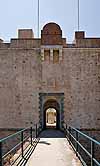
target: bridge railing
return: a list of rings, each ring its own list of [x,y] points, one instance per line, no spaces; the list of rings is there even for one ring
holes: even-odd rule
[[[19,131],[2,139],[0,139],[0,166],[3,166],[7,164],[12,166],[12,165],[16,166],[14,165],[21,165],[21,162],[24,163],[28,156],[36,145],[37,145],[38,141],[37,136],[38,138],[38,133],[39,127],[38,129],[37,124],[35,128],[29,127],[31,128],[26,128]]]
[[[89,165],[94,166],[100,166],[100,142],[99,142],[85,134],[79,130],[75,128],[70,126],[68,128],[66,124],[65,130],[66,136],[69,142],[73,148],[76,153],[76,154],[79,158],[84,166],[87,166],[88,165],[86,160],[87,160],[86,158],[89,158],[90,162]],[[96,155],[97,155],[98,153],[99,158],[99,160]],[[84,142],[84,140],[86,140],[87,138],[87,141]],[[86,144],[88,143],[88,144],[86,147],[85,144]],[[84,157],[84,153],[85,154],[85,160]],[[84,143],[82,143],[82,139],[83,141]],[[95,153],[96,151],[96,154]]]

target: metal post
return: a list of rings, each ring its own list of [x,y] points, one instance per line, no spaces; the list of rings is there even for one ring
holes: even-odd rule
[[[21,147],[22,157],[24,157],[23,150],[23,130],[21,133]]]
[[[78,140],[79,142],[78,132],[76,130],[76,154],[78,157]]]
[[[31,143],[32,146],[32,126],[30,129],[30,133]]]
[[[94,154],[94,143],[95,142],[91,141],[91,166],[94,166],[94,160],[93,162]]]
[[[3,166],[2,153],[2,142],[0,142],[0,166]]]
[[[38,134],[37,131],[38,133],[37,128],[37,123],[36,126],[36,139]]]
[[[39,39],[39,29],[40,17],[39,19],[40,15],[40,1],[38,0],[38,33],[37,31],[38,35],[37,34],[38,37]]]
[[[78,0],[78,32],[80,28],[80,0]]]
[[[65,133],[67,137],[67,123],[66,126],[65,131],[66,129]]]
[[[69,142],[71,145],[71,127],[69,125]]]

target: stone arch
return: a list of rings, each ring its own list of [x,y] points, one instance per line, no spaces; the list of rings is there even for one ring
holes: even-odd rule
[[[62,35],[62,31],[59,25],[55,23],[51,22],[49,23],[48,23],[43,27],[42,34],[43,34],[56,35],[54,34],[58,35]]]
[[[49,22],[51,23],[48,23],[44,26],[42,31],[41,32],[41,44],[44,45],[62,45],[62,31],[59,25],[53,22]]]
[[[47,109],[49,107],[53,107],[57,109],[59,118],[58,117],[59,121],[59,129],[62,129],[63,128],[64,118],[64,93],[39,93],[39,126],[41,129],[42,131],[44,127],[44,115],[45,111],[44,113],[45,109]]]
[[[55,100],[54,99],[50,99],[46,101],[43,106],[43,129],[47,128],[46,127],[46,113],[47,109],[52,108],[54,108],[56,111],[56,128],[59,129],[60,127],[60,107],[59,103]]]

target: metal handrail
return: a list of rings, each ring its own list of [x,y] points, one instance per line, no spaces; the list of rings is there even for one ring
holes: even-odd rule
[[[73,148],[75,150],[76,154],[80,159],[83,165],[85,166],[87,165],[80,153],[79,149],[80,147],[91,160],[91,166],[100,166],[100,161],[97,160],[94,155],[94,147],[95,143],[100,149],[100,142],[99,142],[85,134],[79,130],[71,126],[67,127],[67,124],[65,129],[65,127],[64,127],[66,134],[66,136],[70,144]],[[90,151],[86,149],[81,143],[79,139],[79,136],[83,136],[81,137],[86,138],[90,141],[91,145],[91,152],[88,152]],[[72,131],[76,132],[73,134]],[[73,142],[74,140],[74,144]]]
[[[25,131],[29,129],[30,128],[26,128],[24,129],[23,129],[15,133],[1,139],[0,138],[0,142],[2,142],[8,140],[8,139],[17,135],[20,134],[20,133]]]
[[[71,126],[70,125],[71,128],[79,133],[85,137],[99,145],[100,145],[100,142],[99,142],[85,134],[79,130]]]
[[[19,134],[23,131],[23,132],[29,129],[29,127],[24,129],[23,129],[13,134],[9,135],[8,136],[1,139],[0,138],[0,142],[2,142],[8,140],[10,138],[15,136]]]
[[[5,159],[6,159],[7,156],[13,154],[11,155],[15,156],[13,155],[17,153],[13,151],[17,151],[19,147],[20,151],[20,153],[17,158],[16,160],[15,158],[15,162],[12,163],[15,164],[15,163],[20,156],[21,156],[21,158],[19,162],[24,159],[24,155],[25,156],[27,152],[24,154],[24,152],[26,148],[26,147],[24,148],[25,141],[26,143],[28,140],[28,144],[29,143],[27,147],[30,145],[30,146],[34,146],[33,143],[34,141],[36,145],[38,143],[38,139],[36,142],[36,137],[37,139],[39,132],[38,134],[38,130],[37,123],[35,128],[34,128],[31,127],[23,129],[15,133],[4,138],[0,139],[0,166],[1,166],[5,165],[3,164]],[[7,152],[3,153],[3,147],[4,147],[3,143],[8,141],[11,140],[13,141],[14,138],[16,138],[19,137],[20,141],[21,142],[19,142],[15,145],[9,150]],[[33,131],[35,129],[35,135],[33,140]],[[24,134],[25,132],[29,132],[25,134],[27,135],[25,136]]]

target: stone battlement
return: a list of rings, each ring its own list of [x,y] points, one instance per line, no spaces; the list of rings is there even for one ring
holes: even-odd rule
[[[76,31],[75,34],[75,38],[73,43],[71,44],[70,44],[66,42],[66,38],[62,38],[62,31],[60,27],[60,26],[55,23],[47,23],[43,28],[43,30],[41,30],[41,37],[40,39],[36,38],[34,38],[34,34],[32,29],[19,29],[18,32],[18,38],[12,39],[11,38],[10,43],[5,43],[1,38],[0,41],[0,47],[1,49],[8,48],[29,48],[27,49],[41,47],[41,45],[61,45],[65,48],[96,48],[100,48],[100,38],[86,38],[85,36],[85,32],[83,31]]]

